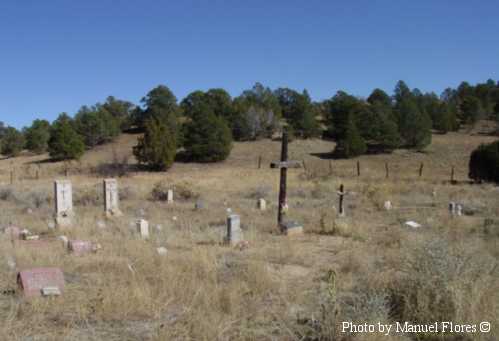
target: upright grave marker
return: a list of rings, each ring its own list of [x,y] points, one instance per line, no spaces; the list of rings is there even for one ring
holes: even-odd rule
[[[62,227],[71,225],[73,216],[72,187],[70,180],[57,180],[54,182],[55,200],[55,219],[58,226]]]
[[[147,220],[142,219],[138,219],[136,222],[137,229],[142,239],[148,239],[149,237],[149,224]]]
[[[234,245],[242,241],[243,239],[243,233],[240,227],[240,216],[235,214],[234,214],[227,216],[227,233],[226,240],[228,244]]]
[[[270,164],[271,168],[280,168],[280,182],[278,202],[278,213],[277,222],[280,229],[284,232],[286,232],[286,224],[284,224],[284,218],[287,205],[286,193],[287,189],[287,168],[300,168],[301,165],[299,161],[288,160],[288,132],[285,130],[282,137],[281,156],[280,162],[275,161]]]
[[[105,213],[107,217],[121,216],[122,214],[119,208],[119,204],[118,185],[116,179],[104,179],[103,183],[104,197],[105,198],[104,203],[104,207]]]
[[[173,189],[168,189],[167,194],[167,203],[173,203],[174,199]]]

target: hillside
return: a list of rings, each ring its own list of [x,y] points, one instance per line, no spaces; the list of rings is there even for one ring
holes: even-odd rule
[[[1,240],[0,289],[7,293],[0,297],[0,318],[3,322],[2,335],[13,340],[30,336],[37,340],[136,340],[205,339],[290,340],[323,338],[366,340],[409,340],[406,334],[393,334],[389,336],[342,333],[341,321],[393,323],[404,320],[481,322],[491,321],[493,329],[490,335],[498,335],[499,317],[499,200],[497,185],[473,185],[468,182],[467,167],[470,152],[481,143],[493,141],[495,137],[460,132],[433,136],[433,142],[424,154],[401,149],[391,154],[367,155],[351,160],[329,160],[326,155],[335,147],[333,142],[318,140],[297,140],[290,143],[290,159],[304,160],[305,168],[288,171],[288,218],[304,223],[303,236],[287,237],[279,234],[276,225],[279,172],[269,168],[269,163],[279,158],[280,142],[267,140],[235,144],[228,161],[215,164],[177,163],[166,173],[133,172],[118,179],[123,217],[112,219],[103,218],[102,176],[91,171],[103,163],[129,156],[138,135],[122,135],[114,142],[87,152],[80,162],[68,164],[44,162],[46,156],[24,156],[0,161],[0,227],[14,224],[40,235],[51,243],[45,248],[33,248],[11,243],[6,236]],[[63,296],[53,299],[26,301],[8,293],[16,287],[16,271],[35,266],[56,266],[63,269],[67,284]],[[73,227],[62,230],[50,228],[53,214],[53,179],[63,178],[66,165],[73,185],[75,220]],[[240,215],[244,236],[250,245],[242,250],[223,245],[227,208]],[[97,253],[79,257],[66,253],[55,237],[62,234],[72,239],[90,240],[103,246]],[[133,223],[140,217],[148,219],[152,237],[147,242],[139,239]],[[175,201],[171,205],[156,199],[151,195],[153,188],[175,188]],[[346,192],[346,217],[337,217],[339,184],[344,184]],[[452,218],[448,211],[449,200],[459,202],[469,214]],[[267,199],[267,211],[256,210],[256,200]],[[423,226],[415,230],[404,225],[409,219]],[[168,248],[166,257],[155,253],[159,245]],[[451,185],[449,179],[453,165],[457,184]],[[204,209],[194,210],[196,200],[203,201]],[[388,199],[394,208],[388,211],[382,207]],[[11,168],[15,173],[14,185],[9,185]],[[419,177],[420,162],[424,162],[423,175]],[[262,156],[262,167],[258,170],[258,158]],[[389,179],[385,173],[385,162],[389,167]],[[6,260],[14,260],[15,266],[11,268]],[[357,160],[362,174],[357,176]]]

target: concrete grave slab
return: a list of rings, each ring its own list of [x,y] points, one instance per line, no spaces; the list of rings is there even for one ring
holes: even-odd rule
[[[237,244],[243,240],[243,233],[240,227],[240,216],[235,214],[234,214],[227,216],[227,229],[226,242],[232,245],[236,245]]]
[[[122,213],[119,208],[118,184],[116,179],[104,179],[103,183],[104,199],[104,207],[105,213],[107,217],[113,217],[122,216]]]
[[[136,226],[138,231],[143,239],[148,239],[149,237],[149,224],[147,220],[142,219],[138,219],[136,222]]]
[[[295,221],[287,221],[282,224],[282,230],[285,235],[290,236],[300,235],[303,234],[303,225]]]
[[[89,241],[79,240],[69,240],[68,244],[68,248],[69,252],[77,256],[80,256],[94,251],[94,247],[93,243]]]
[[[73,210],[72,191],[72,183],[68,180],[57,180],[54,182],[55,200],[55,218],[57,226],[62,227],[71,226],[74,214]]]
[[[15,226],[9,226],[4,229],[4,234],[8,236],[11,240],[17,240],[21,238],[21,232],[22,232],[20,228]]]

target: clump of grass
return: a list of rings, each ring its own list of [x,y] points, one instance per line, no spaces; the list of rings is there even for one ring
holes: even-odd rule
[[[78,188],[78,190],[73,192],[74,202],[75,205],[88,206],[98,206],[103,204],[103,198],[102,189],[100,185],[95,185],[95,186],[83,188]]]
[[[178,184],[167,183],[166,181],[158,181],[153,187],[151,193],[151,197],[153,201],[167,201],[168,190],[173,190],[175,200],[181,200],[185,201],[198,199],[201,195],[192,189],[192,184],[187,182],[183,182]]]

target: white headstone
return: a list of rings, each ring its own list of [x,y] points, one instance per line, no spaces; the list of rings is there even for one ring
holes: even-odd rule
[[[123,214],[119,209],[119,201],[118,188],[118,184],[116,179],[104,179],[103,183],[104,193],[104,205],[105,213],[107,217],[120,216]]]
[[[173,194],[173,190],[171,189],[170,188],[167,192],[167,203],[172,203],[174,201]]]
[[[266,203],[265,199],[261,198],[257,201],[257,208],[262,211],[265,211],[266,209]]]
[[[406,221],[405,224],[406,226],[416,229],[416,228],[420,228],[421,226],[422,225],[414,221]]]
[[[454,202],[450,202],[449,205],[449,212],[451,215],[455,215],[456,211],[456,203]]]
[[[138,231],[143,239],[148,239],[149,237],[149,222],[143,219],[138,219],[136,224],[137,228]]]
[[[389,201],[385,201],[384,204],[384,209],[387,210],[391,210],[392,208],[392,203]]]
[[[167,254],[168,251],[167,251],[166,247],[159,247],[156,249],[158,254],[159,255],[163,256]]]
[[[463,212],[462,213],[463,206],[460,204],[456,204],[455,209],[455,214],[459,216],[462,216]]]
[[[66,236],[62,235],[57,237],[60,241],[62,241],[64,249],[67,249],[68,248],[69,240]]]
[[[227,233],[226,240],[229,244],[233,245],[238,243],[242,241],[243,239],[243,233],[240,227],[240,216],[234,214],[227,217]]]
[[[57,225],[61,227],[68,226],[72,224],[73,213],[72,190],[72,186],[70,180],[57,180],[54,182],[55,198],[55,217]]]

